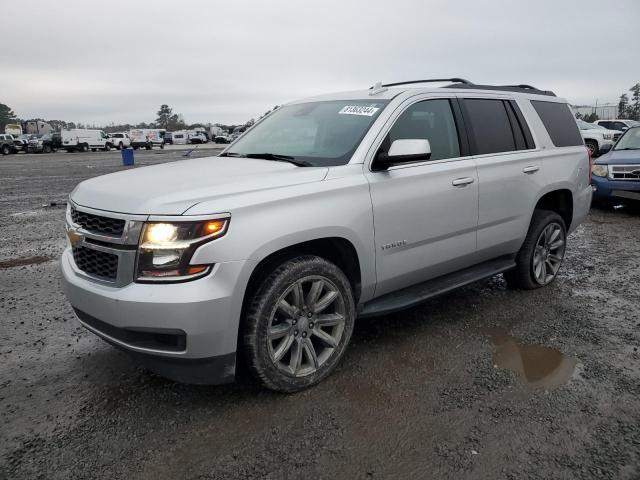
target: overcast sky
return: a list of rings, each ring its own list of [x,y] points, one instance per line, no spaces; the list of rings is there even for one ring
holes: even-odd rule
[[[0,35],[0,103],[7,103],[22,118],[38,117],[96,124],[152,122],[161,103],[167,103],[189,123],[202,122],[240,123],[284,102],[320,93],[365,88],[377,81],[393,81],[458,75],[478,83],[526,83],[551,90],[577,104],[616,102],[619,96],[640,79],[639,42],[640,0],[535,0],[351,1],[347,0],[159,1],[34,0],[26,2],[3,2]]]

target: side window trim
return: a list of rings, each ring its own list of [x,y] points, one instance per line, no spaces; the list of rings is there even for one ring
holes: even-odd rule
[[[457,97],[449,99],[452,110],[453,111],[454,119],[458,133],[459,148],[460,152],[460,157],[470,156],[471,154],[470,138],[467,132],[467,127],[464,120],[464,116],[462,112],[459,99]]]
[[[528,125],[516,101],[514,100],[508,100],[509,103],[517,118],[519,125],[523,132],[527,149],[535,149],[536,145]]]

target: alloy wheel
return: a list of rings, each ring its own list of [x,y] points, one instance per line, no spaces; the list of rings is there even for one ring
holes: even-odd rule
[[[546,226],[538,238],[535,248],[532,261],[533,276],[536,282],[541,285],[545,285],[551,282],[556,276],[561,265],[565,251],[565,235],[564,230],[558,223],[554,222]]]
[[[278,369],[287,374],[297,377],[307,376],[317,371],[331,356],[340,344],[345,328],[345,300],[339,290],[328,278],[321,276],[310,276],[298,280],[287,288],[278,300],[270,316],[267,335],[268,349],[271,360]]]

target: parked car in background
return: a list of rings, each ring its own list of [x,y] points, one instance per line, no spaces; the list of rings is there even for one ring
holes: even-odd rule
[[[640,126],[635,126],[627,129],[612,149],[593,163],[592,168],[592,184],[594,188],[593,201],[607,206],[618,202],[631,201],[640,202]]]
[[[598,120],[594,122],[596,124],[612,130],[625,131],[629,128],[637,126],[640,126],[640,122],[634,120],[622,119],[615,119],[611,120]]]
[[[158,129],[133,129],[129,131],[129,135],[131,142],[131,146],[136,150],[139,148],[144,148],[150,151],[155,145],[163,149],[164,147],[164,140],[163,138],[164,130]]]
[[[192,144],[202,144],[207,143],[207,139],[203,132],[190,131],[188,134],[188,142]]]
[[[28,153],[51,153],[57,151],[57,149],[54,145],[54,141],[51,134],[46,134],[44,135],[32,135],[29,140],[27,149]]]
[[[205,137],[205,142],[203,143],[208,143],[210,139],[209,132],[203,127],[197,127],[193,129],[191,129],[195,132],[200,133]]]
[[[173,144],[173,133],[171,132],[165,132],[164,135],[164,143],[167,144]]]
[[[184,131],[178,131],[172,132],[172,144],[179,145],[183,145],[188,143],[188,135],[187,131],[182,130]]]
[[[86,152],[90,150],[95,151],[99,149],[109,151],[113,146],[111,139],[107,136],[105,132],[101,130],[89,129],[71,129],[62,131],[62,142],[63,148],[70,152],[79,151]]]
[[[25,134],[23,134],[17,137],[14,137],[14,145],[16,153],[21,152],[22,152],[26,153],[28,148],[28,143],[30,139],[31,135]]]
[[[357,317],[381,315],[407,308],[469,283],[501,273],[510,287],[529,290],[545,287],[556,279],[564,258],[569,235],[586,219],[591,202],[590,159],[566,100],[533,87],[475,85],[461,79],[449,79],[455,83],[444,88],[425,88],[425,79],[300,100],[281,107],[258,122],[220,155],[133,169],[84,181],[71,192],[67,205],[66,228],[69,241],[60,262],[65,292],[82,326],[136,356],[150,369],[180,381],[214,384],[233,380],[240,354],[253,376],[267,388],[284,392],[296,392],[320,382],[336,368],[348,347]]]
[[[217,144],[227,144],[231,142],[231,140],[229,136],[225,135],[219,135],[215,137],[214,142]]]
[[[7,155],[13,153],[17,153],[15,148],[13,135],[9,134],[0,134],[0,153],[3,155]]]
[[[623,132],[610,130],[598,125],[586,122],[578,118],[576,121],[580,130],[581,135],[593,158],[596,157],[600,154],[601,149],[606,148],[605,145],[612,146],[615,141]]]
[[[122,150],[123,148],[127,148],[131,146],[131,143],[128,132],[117,132],[108,135],[112,142],[113,146],[119,150]]]
[[[15,138],[14,139],[24,134],[23,129],[21,124],[15,123],[17,124],[6,124],[5,127],[5,134],[9,134],[13,136]]]

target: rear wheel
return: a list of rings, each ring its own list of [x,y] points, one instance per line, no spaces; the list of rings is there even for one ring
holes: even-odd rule
[[[51,153],[52,151],[52,147],[49,145],[44,145],[43,148],[43,153]]]
[[[248,365],[254,376],[267,388],[283,392],[293,392],[301,390],[319,382],[331,373],[342,357],[350,340],[355,320],[355,307],[351,286],[345,274],[335,265],[319,257],[306,255],[286,261],[265,278],[255,294],[249,301],[247,312],[243,320],[243,346]]]
[[[1,150],[2,155],[9,155],[11,152],[11,150],[9,146],[7,145],[3,145],[1,149]]]
[[[87,144],[83,144],[80,146],[80,150],[83,152],[88,152],[89,150],[89,146]]]
[[[112,144],[108,143],[106,144],[105,145],[105,151],[110,151],[111,149],[111,145]]]
[[[597,142],[596,142],[592,140],[586,140],[585,143],[586,146],[590,152],[591,156],[594,157],[598,155],[599,150]]]
[[[120,150],[122,150],[124,147],[122,142],[121,141],[118,145],[117,149]]]
[[[536,289],[547,285],[555,279],[563,261],[566,247],[566,227],[563,220],[557,213],[546,210],[535,210],[527,236],[516,258],[516,268],[503,273],[509,287],[523,289]]]

